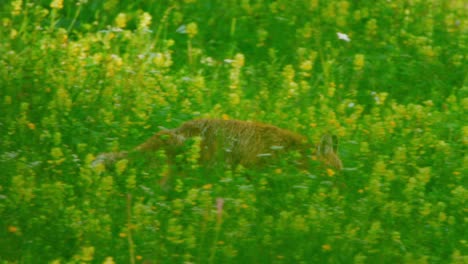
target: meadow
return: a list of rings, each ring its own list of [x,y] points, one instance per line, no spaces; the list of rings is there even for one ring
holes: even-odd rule
[[[63,0],[1,0],[0,9],[0,263],[415,263],[468,263],[467,208],[468,83],[467,78],[468,8],[464,0],[323,1],[317,0],[236,1],[204,0],[119,1]],[[192,147],[176,158],[176,171],[168,166],[166,153],[158,151],[155,164],[124,159],[111,168],[90,165],[99,153],[132,149],[163,128],[173,128],[191,119],[207,117],[265,122],[306,135],[314,143],[325,133],[335,133],[340,139],[339,153],[344,165],[344,170],[300,169],[285,161],[266,168],[206,168],[197,163],[199,149]],[[169,188],[157,182],[168,174],[174,174]]]

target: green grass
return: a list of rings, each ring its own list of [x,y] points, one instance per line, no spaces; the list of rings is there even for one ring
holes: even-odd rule
[[[468,143],[467,30],[466,4],[462,0],[440,1],[211,1],[207,0],[163,1],[64,1],[62,9],[59,1],[6,1],[0,4],[0,247],[0,263],[189,263],[466,263],[468,258],[466,204],[467,168],[466,147]],[[162,188],[157,182],[169,171],[160,152],[156,164],[141,162],[118,163],[115,169],[93,168],[90,164],[97,153],[131,149],[159,130],[160,126],[171,128],[196,117],[230,118],[266,122],[307,135],[315,143],[325,131],[337,134],[342,142],[339,151],[346,169],[331,176],[320,170],[301,171],[285,164],[263,169],[243,169],[203,168],[193,162],[196,150],[179,157],[171,188]],[[339,40],[337,32],[347,34],[352,41]]]

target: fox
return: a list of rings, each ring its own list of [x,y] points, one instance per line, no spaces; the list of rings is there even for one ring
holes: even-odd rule
[[[327,134],[323,135],[319,143],[315,145],[309,142],[307,137],[292,131],[269,124],[259,122],[205,118],[188,121],[173,129],[164,129],[158,132],[146,141],[139,145],[129,152],[128,151],[105,153],[98,155],[92,165],[103,163],[107,166],[121,159],[125,159],[132,153],[150,154],[160,150],[164,150],[169,161],[182,151],[187,141],[199,137],[200,150],[198,163],[214,166],[222,162],[235,166],[240,165],[247,167],[264,164],[272,160],[276,160],[286,153],[296,151],[304,157],[313,156],[324,166],[338,171],[342,169],[343,165],[338,153],[338,138],[334,135]]]

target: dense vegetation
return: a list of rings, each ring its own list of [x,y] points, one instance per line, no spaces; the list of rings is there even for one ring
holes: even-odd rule
[[[242,1],[202,0],[166,1],[4,0],[0,3],[0,257],[0,263],[468,263],[466,202],[468,125],[466,117],[468,108],[467,63],[467,8],[464,0],[325,1],[313,0]],[[164,153],[158,152],[157,165],[123,160],[110,169],[90,166],[97,153],[133,148],[163,127],[171,128],[198,116],[262,121],[305,134],[315,143],[325,131],[337,134],[341,140],[340,153],[345,167],[344,171],[300,170],[283,162],[271,168],[202,168],[196,161],[199,154],[195,145],[177,158],[176,169],[167,167]],[[167,173],[175,174],[171,187],[161,188],[158,182]]]

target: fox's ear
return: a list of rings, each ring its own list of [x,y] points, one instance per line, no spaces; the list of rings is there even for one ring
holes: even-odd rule
[[[326,135],[323,135],[318,145],[317,146],[317,154],[320,155],[325,156],[328,154],[333,153],[337,153],[338,145],[338,139],[336,135],[324,134]]]
[[[339,141],[337,136],[336,135],[332,135],[332,140],[333,150],[336,154],[338,151],[338,147]]]

